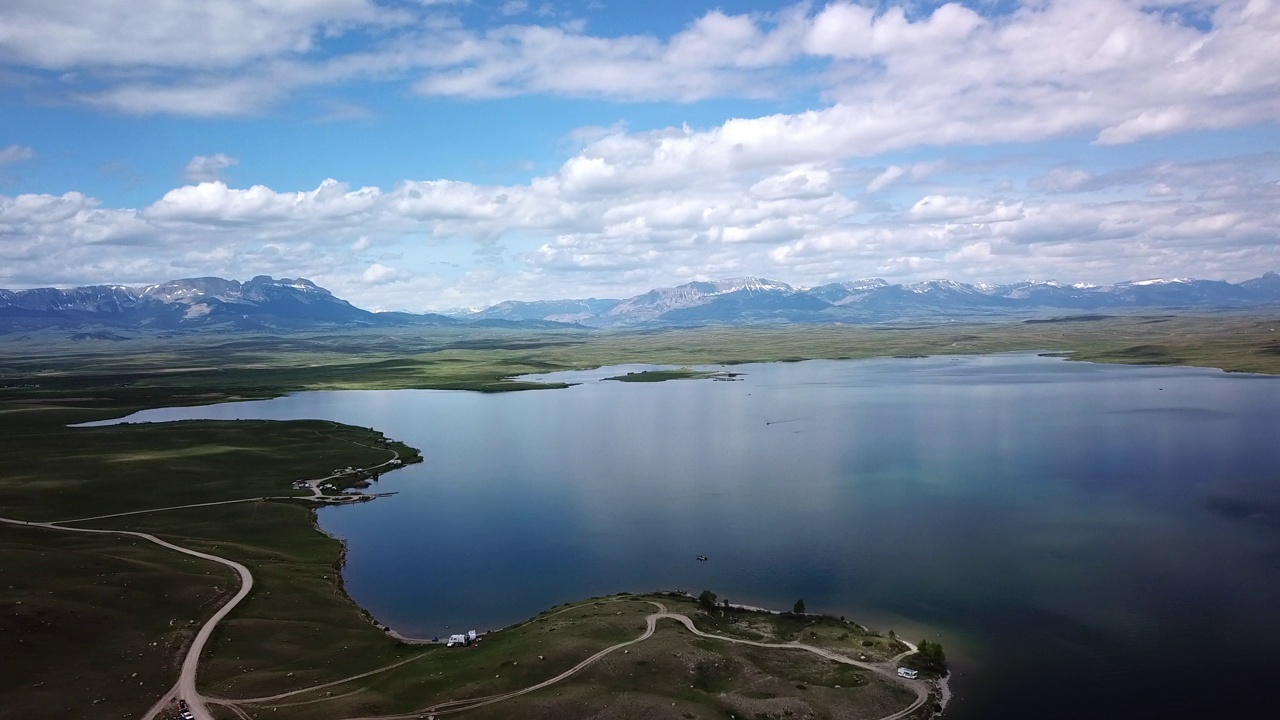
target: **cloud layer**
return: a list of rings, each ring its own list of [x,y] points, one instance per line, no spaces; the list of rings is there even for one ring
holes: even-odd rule
[[[1102,282],[1152,274],[1244,278],[1278,265],[1280,162],[1274,152],[1280,93],[1280,7],[1275,0],[1028,0],[998,14],[974,5],[798,4],[774,12],[736,15],[714,10],[667,34],[594,35],[587,22],[525,3],[494,4],[489,25],[467,24],[464,4],[359,0],[102,0],[93,4],[16,0],[0,6],[0,69],[14,89],[114,113],[213,116],[268,113],[306,91],[340,106],[350,83],[388,83],[426,105],[444,98],[542,97],[694,103],[716,98],[816,99],[809,110],[631,133],[625,126],[569,132],[572,152],[555,171],[504,186],[444,178],[362,188],[329,179],[312,190],[234,186],[224,173],[239,160],[222,153],[193,156],[182,172],[188,182],[139,208],[108,207],[85,192],[0,195],[0,286],[159,280],[194,274],[310,276],[367,306],[427,309],[521,297],[618,295],[695,278],[756,274],[804,285],[867,276],[1004,280],[1039,277]],[[1258,150],[1206,161],[1184,152],[1163,162],[1075,162],[1065,155],[1146,143],[1194,131],[1253,133]],[[0,166],[29,160],[36,150],[18,143],[0,150]]]
[[[13,144],[6,147],[0,148],[0,166],[10,165],[25,162],[35,157],[35,152],[31,147]]]
[[[832,133],[842,148],[868,153],[927,144],[1032,140],[1074,133],[1095,133],[1098,143],[1121,143],[1193,129],[1237,127],[1280,117],[1280,11],[1273,0],[1229,0],[1191,3],[1157,0],[1037,0],[1004,15],[986,16],[955,2],[912,16],[900,6],[879,10],[853,3],[799,4],[774,13],[734,15],[712,10],[669,37],[592,35],[582,20],[547,24],[503,24],[468,28],[438,4],[393,6],[365,0],[103,0],[93,3],[17,0],[0,8],[0,60],[18,73],[64,72],[41,92],[64,92],[69,99],[121,112],[219,116],[263,112],[302,89],[334,87],[351,81],[406,83],[420,95],[483,98],[530,94],[634,100],[694,101],[711,97],[784,97],[803,87],[821,92],[832,104],[820,112],[754,123],[757,135],[773,130],[799,140]]]
[[[1275,265],[1280,232],[1280,156],[1256,155],[1203,163],[1147,165],[1085,179],[1063,172],[1047,194],[1034,189],[1046,181],[1032,179],[1024,189],[980,193],[969,169],[952,168],[941,178],[899,180],[902,200],[887,204],[862,189],[891,170],[803,164],[748,172],[687,166],[684,179],[609,172],[594,145],[552,174],[523,185],[492,186],[453,181],[405,181],[390,189],[354,188],[330,179],[312,191],[280,192],[261,186],[238,189],[217,181],[179,187],[141,210],[109,208],[82,194],[0,196],[0,286],[86,282],[105,277],[122,282],[211,273],[245,276],[262,272],[312,276],[366,305],[422,309],[486,303],[510,297],[617,295],[698,277],[762,274],[802,285],[877,275],[900,279],[935,277],[1004,281],[1030,277],[1104,281],[1163,274],[1243,279]],[[454,271],[431,269],[423,258],[465,255],[470,247],[486,259]],[[628,139],[623,135],[598,141],[608,147]],[[1064,195],[1062,182],[1079,191]]]

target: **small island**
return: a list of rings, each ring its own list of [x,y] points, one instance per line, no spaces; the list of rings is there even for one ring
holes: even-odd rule
[[[689,379],[708,379],[722,381],[734,381],[739,380],[743,374],[725,371],[699,371],[687,366],[674,369],[651,370],[635,372],[629,372],[624,375],[603,378],[607,381],[646,383],[661,382],[672,380]]]

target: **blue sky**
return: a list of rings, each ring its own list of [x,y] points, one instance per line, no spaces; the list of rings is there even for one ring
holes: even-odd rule
[[[366,308],[422,310],[484,305],[504,299],[621,296],[690,280],[755,275],[803,286],[868,277],[1008,282],[1027,278],[1099,283],[1154,277],[1249,278],[1280,266],[1280,0],[1058,0],[937,2],[590,2],[375,0],[11,0],[0,6],[0,287],[146,283],[199,275],[308,277]]]

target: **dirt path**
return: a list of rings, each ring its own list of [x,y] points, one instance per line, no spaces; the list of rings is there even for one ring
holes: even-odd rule
[[[159,512],[182,509],[223,505],[283,498],[276,498],[257,497],[251,498],[210,502],[124,512],[95,516],[49,522],[44,524],[51,526],[57,526],[88,521]],[[303,497],[299,497],[295,499],[309,499]]]
[[[174,697],[182,697],[189,703],[192,714],[199,720],[215,720],[196,689],[196,675],[200,656],[206,643],[219,622],[247,596],[253,585],[253,578],[247,567],[239,563],[214,555],[179,546],[147,533],[122,530],[109,530],[60,526],[54,523],[42,523],[0,518],[0,522],[17,525],[58,531],[128,536],[140,538],[174,551],[227,566],[238,572],[241,583],[240,591],[220,608],[200,629],[190,646],[183,662],[178,681],[173,688],[152,707],[144,717],[149,720]]]
[[[707,633],[698,630],[687,615],[667,612],[665,605],[654,601],[647,601],[659,608],[657,612],[646,616],[646,629],[639,637],[605,648],[558,675],[529,687],[501,694],[443,702],[405,714],[348,718],[344,720],[413,720],[424,715],[442,715],[458,713],[516,698],[561,682],[576,674],[609,654],[647,640],[654,634],[658,620],[665,619],[677,621],[693,634],[705,638],[773,649],[808,651],[833,661],[866,669],[894,682],[907,686],[916,694],[915,700],[906,708],[877,720],[901,720],[928,702],[928,689],[924,683],[899,677],[891,667],[896,660],[916,652],[914,647],[888,663],[876,664],[857,661],[830,650],[800,643],[765,643]],[[355,677],[368,677],[369,673]]]
[[[183,660],[178,680],[143,716],[143,720],[154,720],[172,703],[180,698],[186,700],[193,716],[198,720],[216,720],[207,707],[206,699],[198,692],[196,680],[200,657],[206,644],[219,623],[250,593],[254,584],[253,576],[247,567],[229,559],[180,546],[143,532],[72,527],[64,526],[69,523],[192,508],[277,499],[329,500],[348,496],[327,496],[320,491],[319,484],[342,474],[333,474],[319,480],[308,481],[314,494],[310,497],[291,496],[261,497],[183,505],[57,521],[35,522],[0,517],[0,523],[50,530],[137,537],[174,551],[227,566],[236,571],[240,581],[240,590],[203,624],[193,640]],[[384,448],[393,455],[386,462],[360,469],[366,471],[388,466],[400,458],[398,451]],[[241,717],[245,717],[244,712],[230,702],[222,701],[215,703],[227,707]],[[390,668],[383,668],[367,674],[374,674]]]
[[[908,687],[916,693],[916,700],[908,707],[896,713],[881,718],[878,720],[899,720],[909,715],[928,701],[928,689],[925,683],[900,677],[896,673],[896,665],[899,660],[916,652],[918,648],[905,642],[911,649],[884,663],[876,664],[855,660],[831,650],[797,642],[785,643],[766,643],[706,633],[697,629],[689,617],[682,614],[662,612],[657,614],[657,618],[669,618],[681,623],[692,633],[700,637],[765,648],[808,651],[835,662],[859,667],[875,673],[885,678]]]
[[[343,684],[375,675],[427,657],[425,653],[377,669],[345,678],[275,695],[253,698],[235,699],[208,697],[207,700],[220,704],[257,704],[275,701]]]

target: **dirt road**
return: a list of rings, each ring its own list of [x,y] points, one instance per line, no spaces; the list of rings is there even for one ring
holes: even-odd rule
[[[807,651],[833,661],[863,668],[894,682],[907,686],[916,694],[915,700],[906,708],[877,720],[901,720],[920,708],[928,700],[928,689],[925,683],[898,677],[893,662],[878,664],[857,661],[830,650],[799,643],[765,643],[707,633],[698,630],[687,615],[667,612],[665,605],[649,600],[659,611],[646,616],[646,628],[639,637],[606,648],[585,659],[573,667],[554,677],[529,687],[507,693],[440,703],[405,714],[348,718],[344,720],[413,720],[424,715],[442,715],[458,713],[512,699],[562,682],[610,654],[649,639],[655,633],[657,622],[662,619],[674,620],[699,637],[773,649]],[[911,650],[896,659],[915,652],[913,645]]]
[[[0,523],[57,531],[114,535],[140,538],[174,551],[227,566],[236,572],[240,581],[240,590],[200,627],[184,658],[176,684],[148,710],[142,720],[153,720],[161,714],[165,708],[180,698],[186,700],[196,720],[214,720],[204,698],[198,691],[196,681],[200,657],[215,628],[250,592],[255,581],[248,567],[229,559],[180,546],[147,533],[133,531],[84,528],[66,526],[72,523],[174,510],[268,500],[300,499],[318,501],[347,500],[355,498],[340,496],[330,496],[321,492],[319,484],[340,475],[331,475],[323,479],[309,481],[313,495],[308,497],[284,496],[267,498],[261,497],[183,505],[48,522],[34,522],[0,517]],[[398,451],[388,449],[392,456],[387,461],[361,470],[367,471],[390,465],[400,458]],[[239,708],[231,707],[239,714]]]
[[[214,555],[190,549],[168,542],[148,533],[120,530],[108,530],[60,526],[54,522],[39,523],[5,518],[0,518],[0,522],[10,524],[58,531],[127,536],[140,538],[174,551],[225,565],[235,570],[240,577],[241,587],[238,593],[218,610],[200,629],[191,645],[183,662],[179,678],[174,687],[144,716],[145,720],[155,717],[162,708],[175,697],[182,697],[189,703],[192,714],[199,720],[215,720],[196,689],[196,675],[200,656],[206,643],[219,622],[247,596],[253,585],[253,578],[247,567],[239,563]]]

